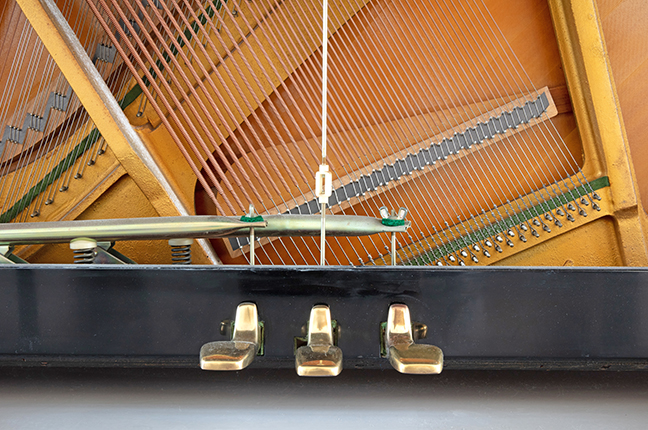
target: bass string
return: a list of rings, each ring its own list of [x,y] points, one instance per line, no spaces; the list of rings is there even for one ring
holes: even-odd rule
[[[17,182],[13,181],[13,187],[17,194],[28,189],[35,175],[33,175],[34,169],[42,167],[43,160],[37,155],[32,165],[31,173],[27,174],[28,168],[26,166],[33,158],[34,144],[35,137],[38,132],[29,130],[17,163],[17,169],[13,179],[19,178]],[[52,59],[46,52],[45,68],[40,80],[38,89],[36,92],[36,101],[30,109],[37,115],[44,110],[46,102],[48,98],[52,73]],[[36,65],[32,63],[31,69],[34,73],[41,68],[42,61],[42,54]],[[29,82],[22,84],[22,89],[31,88],[34,86]],[[6,199],[5,202],[10,204],[17,200],[14,196]],[[18,109],[19,117],[27,114],[25,109]],[[40,43],[40,38],[33,45],[43,47]],[[48,133],[48,128],[46,124],[44,133]],[[28,99],[23,93],[23,100]],[[38,152],[42,150],[43,145],[40,146]],[[25,188],[25,177],[27,180],[27,185]],[[27,211],[23,214],[26,218]],[[19,217],[14,220],[20,221]],[[48,121],[49,125],[53,121]],[[20,171],[21,167],[26,167]]]
[[[46,171],[51,172],[54,166],[58,165],[67,156],[80,140],[87,135],[89,116],[75,93],[71,90],[66,111],[62,114],[64,118],[72,120],[56,140],[53,156],[49,157],[48,166]],[[72,176],[73,166],[68,166],[67,170],[63,172],[52,182],[46,196],[44,192],[40,200],[36,202],[36,207],[41,208],[43,204],[52,204],[55,200],[56,193],[68,191],[69,183],[68,178]],[[62,12],[67,19],[74,27],[74,32],[78,34],[85,25],[88,18],[87,8],[81,7],[76,8],[76,15],[71,17],[75,10],[73,1],[68,8],[63,8]],[[59,77],[56,90],[58,94],[67,94],[71,86],[59,70]],[[96,28],[94,28],[86,39],[84,49],[91,55],[90,48],[96,44]]]
[[[12,122],[11,118],[7,119],[8,113],[14,99],[14,95],[20,75],[32,32],[31,27],[19,8],[15,6],[12,17],[17,22],[23,22],[23,25],[19,40],[11,64],[11,68],[9,72],[9,79],[7,79],[0,104],[3,106],[0,115],[0,124],[3,135],[6,128]],[[0,178],[1,178],[0,195],[5,195],[5,187],[8,187],[6,193],[11,194],[11,183],[6,179],[12,164],[12,160],[17,154],[18,146],[10,142],[5,142],[5,147],[3,156],[5,161]],[[3,207],[7,202],[7,198],[4,198]],[[9,47],[13,45],[13,37],[11,40]],[[0,213],[5,211],[0,209]]]
[[[285,101],[282,100],[282,101],[285,105]],[[194,58],[195,58],[195,57],[194,56]]]
[[[190,63],[186,57],[185,57],[183,52],[179,52],[180,56],[182,56],[186,64],[190,65]],[[193,77],[199,82],[199,78],[196,76]],[[169,33],[169,29],[167,28],[166,27],[166,32]],[[205,70],[202,71],[204,72],[206,76],[207,74]],[[192,46],[189,44],[187,44],[187,46]],[[204,92],[205,90],[203,86],[203,90]],[[185,43],[187,42],[185,38]],[[154,9],[153,12],[156,12]],[[182,33],[180,33],[181,35],[182,37]],[[230,133],[231,134],[232,134],[231,130]],[[222,139],[223,139],[222,135],[221,138]],[[216,111],[218,112],[217,108]],[[226,123],[225,121],[222,122]],[[214,108],[216,107],[214,106],[213,106]],[[221,120],[223,120],[222,117]]]
[[[219,68],[220,70],[225,69],[225,71],[228,75],[229,79],[236,84],[236,80],[234,78],[232,73],[229,69],[224,63],[223,58],[218,52],[218,49],[213,45],[213,41],[208,37],[204,37],[206,42],[211,45],[212,50],[218,54],[218,61],[221,63],[218,63],[226,67],[216,68],[214,64],[211,64],[212,70],[217,71]],[[220,83],[227,92],[228,96],[233,100],[234,98],[219,72],[213,74],[218,78]],[[243,135],[244,139],[248,145],[252,149],[252,153],[261,166],[262,164],[260,161],[259,157],[254,149],[253,145],[250,144],[247,136]],[[234,104],[235,108],[236,106],[237,111],[245,121],[246,125],[250,125],[246,115],[242,111],[238,103]],[[192,13],[195,20],[203,34],[207,34],[204,27],[197,18],[191,9],[188,10]],[[267,159],[272,160],[262,144],[260,147],[264,153]],[[269,183],[270,182],[276,190],[276,181],[270,179]],[[253,109],[247,104],[248,109],[253,112]],[[276,208],[276,205],[273,200],[271,200],[274,207]],[[274,241],[269,244],[274,248]],[[282,240],[281,244],[285,249],[285,245]],[[288,252],[288,256],[292,259],[292,255]],[[206,58],[210,57],[206,54],[204,54]],[[187,21],[186,16],[184,19],[186,23]],[[239,88],[237,88],[240,94],[241,93]],[[258,137],[256,134],[255,136],[258,141]],[[284,183],[287,189],[288,188],[286,183]],[[291,237],[290,239],[291,243],[293,240]],[[254,131],[254,127],[250,129]],[[281,258],[280,254],[276,254]],[[243,98],[244,102],[247,99]],[[240,247],[240,241],[239,244]],[[293,262],[294,265],[294,259]]]
[[[18,129],[22,128],[22,123],[21,119],[26,117],[27,113],[27,107],[28,91],[32,88],[33,82],[36,76],[35,70],[43,53],[43,45],[37,37],[33,45],[26,68],[26,74],[18,93],[17,98],[18,102],[9,124]],[[25,172],[19,169],[12,177],[7,190],[7,196],[3,203],[2,209],[0,209],[0,213],[4,212],[9,203],[15,201],[16,196],[20,191],[20,185]],[[19,153],[15,155],[18,157],[17,164],[22,165],[25,155],[24,148],[29,145],[33,136],[32,132],[28,130],[22,145],[14,144]]]
[[[216,35],[218,34],[216,33],[215,33]],[[221,28],[223,28],[222,26]],[[210,24],[211,24],[211,23],[210,22]]]
[[[89,134],[93,127],[93,123],[84,107],[78,99],[77,109],[74,112],[78,111],[75,126],[69,129],[71,132],[68,139],[66,139],[65,148],[61,153],[61,157],[57,162],[62,160],[65,157]],[[70,166],[62,176],[60,182],[57,182],[51,197],[53,202],[56,191],[68,191],[72,177],[76,177],[74,166]],[[75,33],[77,33],[87,25],[89,17],[87,6],[83,2],[78,9],[76,22],[73,23]],[[86,39],[84,49],[90,55],[94,55],[91,51],[92,47],[96,47],[100,36],[99,29],[95,26],[91,26],[92,29]],[[65,87],[69,89],[69,83],[65,82]],[[80,161],[78,159],[76,164],[79,165]],[[100,68],[99,64],[94,67]]]
[[[209,91],[201,81],[201,76],[200,78],[191,66],[194,63],[180,49],[179,53],[188,68],[192,72],[193,76],[209,103],[212,110],[223,124],[227,132],[233,139],[238,149],[255,177],[261,176],[251,161],[241,143],[234,134],[233,130],[229,125],[228,119],[224,117],[215,102],[210,96]],[[229,108],[220,94],[214,82],[210,79],[209,74],[201,62],[195,61],[204,77],[205,81],[209,83],[212,91],[216,94],[229,117],[229,121],[233,121],[237,118]],[[189,46],[189,55],[196,59],[196,54],[179,27],[176,21],[171,17],[171,21],[176,26],[176,30],[185,41],[185,46]],[[224,143],[221,145],[226,147],[229,154],[236,159],[234,150],[228,144]],[[265,183],[261,181],[261,185],[265,194],[270,194]],[[252,150],[253,146],[247,141],[246,143],[248,148]],[[265,175],[269,175],[266,169],[262,166]],[[258,156],[255,151],[253,155],[258,161]],[[259,195],[255,195],[258,201],[262,200]],[[242,165],[237,166],[246,172]],[[221,141],[227,140],[221,135]],[[198,97],[197,93],[193,93],[194,97]],[[166,32],[169,33],[169,29],[165,28]],[[213,62],[209,65],[214,67]],[[208,56],[206,50],[204,55]],[[215,123],[210,125],[216,127]],[[244,178],[249,181],[249,177]]]
[[[27,152],[24,163],[17,168],[23,168],[26,173],[27,183],[21,194],[26,193],[37,179],[42,167],[45,163],[41,156],[44,143],[48,134],[48,126],[46,123],[40,140],[42,140],[34,155],[34,149],[37,145],[29,145],[26,152],[23,148],[23,153]],[[54,73],[55,65],[52,56],[46,55],[45,68],[37,91],[38,99],[33,109],[34,114],[45,111],[45,105],[47,101],[52,77]],[[21,216],[14,218],[18,222],[26,222],[30,213],[29,208],[25,208]],[[35,136],[36,132],[31,132],[32,136]],[[31,161],[31,168],[28,167]]]
[[[226,120],[222,118],[221,114],[216,106],[212,103],[212,107],[217,114],[221,117],[221,121],[226,125],[228,134],[235,137],[235,143],[237,143],[239,151],[244,154],[243,158],[244,157],[253,171],[254,174],[257,178],[259,175],[254,166],[250,161],[241,145],[237,140],[233,132],[229,127]],[[200,62],[196,62],[199,66],[203,74],[206,78],[205,80],[213,85],[213,83],[209,77],[209,75],[207,71]],[[226,105],[220,94],[214,85],[212,89],[217,96],[219,97],[222,104],[227,107],[227,103]],[[192,62],[185,57],[183,53],[180,53],[184,60],[186,65],[191,66]],[[233,114],[229,108],[224,109],[229,113],[231,119],[235,118]],[[193,58],[197,58],[196,52],[191,52],[193,50],[190,48],[189,50]],[[203,87],[202,88],[205,95],[209,96],[208,91]],[[248,140],[248,148],[254,149]],[[209,58],[208,53],[204,52],[206,58]],[[212,63],[211,65],[212,69],[216,66]],[[266,194],[269,194],[268,190],[265,189]],[[199,80],[199,77],[196,76],[195,79]],[[168,34],[169,30],[165,29]],[[190,44],[186,44],[186,46],[190,46]],[[267,172],[264,168],[264,170],[267,175]],[[185,24],[187,24],[186,19],[185,20]],[[262,202],[264,200],[260,199]]]
[[[118,21],[112,13],[106,3],[99,0],[99,5],[107,16],[110,24],[104,19],[97,5],[92,1],[88,3],[97,20],[111,38],[121,57],[149,101],[154,100],[149,87],[150,85],[154,91],[159,92],[160,88],[142,58],[136,55],[130,56],[127,52],[133,53],[137,51],[126,35],[125,31],[121,28]],[[226,213],[216,199],[207,181],[185,148],[180,138],[157,102],[151,102],[151,105],[187,161],[189,166],[220,213]],[[159,99],[172,120],[176,121],[177,117],[164,97]],[[222,189],[216,179],[210,177],[213,186],[222,194]],[[184,139],[189,140],[189,136],[181,127],[178,131]],[[136,62],[144,76],[140,76],[137,69],[132,61]],[[203,168],[207,167],[201,157],[198,162]],[[229,200],[224,196],[226,206],[231,207]],[[125,47],[120,46],[119,40],[121,40]]]
[[[265,36],[266,34],[262,26],[257,26],[257,28],[261,29],[264,33]],[[258,22],[258,18],[253,16],[256,21]],[[282,64],[282,65],[285,69],[285,65]],[[277,173],[279,173],[276,170],[274,171]],[[311,253],[310,249],[309,248],[309,253]],[[273,36],[275,35],[270,34]],[[252,130],[254,130],[253,127]],[[303,238],[302,239],[303,241]]]
[[[165,98],[159,98],[163,103],[168,104],[169,113],[177,124],[181,123],[176,112],[181,116],[184,123],[188,130],[180,129],[188,144],[195,154],[201,154],[200,161],[211,180],[213,185],[220,189],[220,184],[213,171],[203,159],[203,155],[207,156],[208,160],[221,178],[224,186],[236,202],[240,210],[244,210],[244,205],[236,193],[230,181],[225,177],[224,172],[212,154],[203,136],[199,132],[188,113],[180,103],[172,87],[166,80],[162,79],[161,83],[166,91],[169,100],[175,104],[175,112]],[[124,11],[117,7],[115,9],[121,20],[125,22],[133,40],[139,45],[146,60],[150,66],[157,69],[157,73],[161,73],[160,65],[158,67],[153,57],[145,48],[144,42],[137,37],[137,32],[129,21],[129,17]],[[191,103],[186,104],[200,127],[205,127],[204,121],[199,115],[195,106]],[[165,58],[152,41],[152,37],[147,32],[143,32],[154,54],[159,58]],[[115,26],[117,21],[116,17],[106,6],[104,1],[99,1]],[[173,85],[178,88],[183,88],[176,75],[170,75]],[[217,146],[213,135],[205,136],[212,146]],[[222,162],[229,171],[231,167],[221,152]],[[237,186],[241,187],[241,182],[239,176],[232,175]],[[226,202],[232,213],[237,211],[228,199]],[[138,16],[133,16],[141,28],[141,21]],[[171,54],[170,61],[176,61],[174,54],[167,48]],[[188,132],[192,133],[193,139],[189,138]],[[183,71],[183,80],[188,80]],[[196,145],[193,140],[197,140],[200,150]],[[123,33],[122,37],[127,36]],[[222,188],[219,192],[223,192]]]

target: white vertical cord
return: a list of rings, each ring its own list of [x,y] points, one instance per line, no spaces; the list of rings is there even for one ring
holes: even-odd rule
[[[316,191],[321,207],[321,232],[320,255],[320,265],[325,265],[325,251],[326,247],[325,232],[325,215],[327,202],[332,193],[332,177],[327,164],[327,94],[328,50],[328,0],[323,0],[322,29],[322,112],[321,116],[322,120],[322,140],[321,144],[322,160],[318,171],[315,176],[316,182]]]
[[[327,88],[328,56],[328,0],[323,0],[323,15],[322,46],[322,126],[322,165],[326,165],[327,133]]]

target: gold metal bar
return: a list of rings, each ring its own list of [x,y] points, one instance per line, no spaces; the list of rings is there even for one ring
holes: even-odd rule
[[[566,76],[580,133],[588,156],[582,169],[589,180],[605,175],[609,176],[610,190],[618,237],[624,264],[634,266],[648,265],[648,255],[642,223],[646,216],[637,194],[636,180],[628,149],[627,139],[603,36],[595,0],[550,0],[549,3]]]
[[[245,236],[249,227],[264,227],[267,222],[244,222],[234,217],[210,216],[180,216],[174,217],[141,218],[73,221],[30,223],[17,223],[2,225],[0,229],[0,245],[15,245],[49,243],[61,243],[68,242],[76,238],[87,238],[104,241],[156,239],[211,237],[220,237],[224,234],[245,229]]]
[[[321,216],[316,215],[264,215],[263,220],[267,221],[267,227],[255,230],[255,236],[260,237],[280,237],[319,236],[321,232]],[[362,216],[344,215],[329,215],[325,218],[327,235],[336,237],[369,235],[388,232],[404,232],[410,227],[410,221],[405,221],[405,224],[398,226],[385,226],[380,219]],[[250,233],[246,229],[225,234],[224,237],[239,237]],[[2,234],[0,229],[0,239]]]
[[[286,237],[317,236],[320,232],[319,227],[320,219],[319,215],[277,215],[265,217],[262,221],[254,222],[242,221],[237,217],[211,216],[190,216],[64,221],[53,222],[0,224],[0,245],[17,245],[68,242],[73,239],[83,237],[104,241],[184,238],[245,237],[250,237],[250,229],[254,228],[256,237]],[[409,222],[399,226],[386,226],[378,219],[360,216],[344,216],[339,215],[327,217],[327,227],[330,236],[344,237],[376,234],[386,232],[404,232],[409,226]]]

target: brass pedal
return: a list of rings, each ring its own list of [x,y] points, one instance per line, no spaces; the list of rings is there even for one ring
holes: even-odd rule
[[[311,310],[308,331],[307,344],[296,349],[295,354],[295,365],[298,376],[321,377],[338,376],[342,370],[342,363],[343,357],[342,350],[338,347],[334,345],[333,328],[331,317],[330,308],[326,305],[316,305]]]
[[[202,370],[219,370],[223,371],[238,370],[246,368],[254,359],[259,352],[263,339],[263,325],[259,322],[257,306],[253,303],[244,302],[238,305],[236,315],[232,330],[232,341],[218,341],[206,343],[201,347],[200,354],[200,365]]]
[[[443,367],[443,353],[441,349],[433,345],[425,344],[416,344],[413,337],[412,324],[408,307],[403,304],[392,304],[389,309],[388,318],[384,326],[384,354],[389,360],[391,365],[400,373],[413,374],[440,374]],[[419,325],[417,331],[425,332],[424,326]]]

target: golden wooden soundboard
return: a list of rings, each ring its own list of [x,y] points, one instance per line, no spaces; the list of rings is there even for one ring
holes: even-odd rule
[[[541,176],[566,178],[555,165],[542,174],[529,173],[527,163],[503,165],[492,170],[493,181],[452,181],[463,176],[475,160],[501,156],[496,142],[449,156],[446,162],[410,174],[331,209],[336,214],[351,209],[354,214],[376,216],[375,210],[386,202],[393,207],[403,204],[398,197],[408,199],[409,216],[424,226],[399,243],[400,262],[447,263],[449,253],[468,265],[608,266],[648,264],[646,241],[647,218],[639,195],[648,196],[648,173],[642,168],[647,154],[643,146],[645,108],[642,103],[646,49],[639,48],[647,36],[634,34],[648,8],[637,1],[508,1],[484,1],[494,23],[538,91],[545,88],[553,101],[543,122],[550,122],[580,170],[567,175],[575,189],[583,177],[597,187],[578,198],[587,216],[575,214],[573,222],[563,221],[561,226],[540,220],[538,238],[526,232],[524,240],[507,238],[505,230],[498,232],[515,246],[503,245],[486,259],[482,245],[472,251],[455,243],[476,233],[481,244],[488,239],[471,230],[485,221],[470,223],[471,207],[463,202],[483,191],[487,195],[475,204],[488,206],[489,195],[497,196],[496,207],[535,211],[528,196],[545,186]],[[4,2],[5,15],[0,25],[3,41],[2,58],[10,59],[21,46],[16,35],[24,23],[5,11],[21,8],[89,115],[84,121],[64,121],[50,134],[63,133],[67,126],[80,136],[96,127],[104,138],[92,149],[101,155],[82,156],[70,168],[70,177],[51,204],[31,203],[14,218],[26,222],[207,214],[244,215],[241,207],[226,208],[225,198],[265,208],[263,198],[250,197],[265,184],[231,160],[244,154],[220,156],[218,151],[185,157],[171,134],[192,131],[189,125],[170,127],[141,95],[124,109],[127,123],[110,111],[109,95],[100,91],[70,47],[69,37],[77,37],[84,43],[93,28],[84,22],[74,36],[66,33],[48,10],[48,1],[22,0]],[[381,118],[365,118],[342,101],[336,108],[338,117],[355,117],[331,132],[331,140],[345,142],[331,162],[338,187],[397,159],[399,153],[417,145],[415,120],[421,117],[444,124],[440,133],[425,135],[434,143],[453,136],[444,130],[465,129],[521,105],[529,92],[498,89],[496,85],[467,103],[475,117],[467,118],[460,113],[461,99],[456,97],[452,106],[426,106],[426,113],[385,111]],[[329,30],[338,66],[348,69],[335,75],[338,90],[369,98],[369,104],[389,104],[378,95],[389,92],[385,81],[421,73],[410,66],[424,52],[408,51],[386,62],[392,75],[381,81],[354,80],[381,49],[394,56],[399,45],[416,47],[416,32],[406,32],[392,21],[422,26],[414,17],[420,2],[405,5],[404,12],[394,12],[390,2],[348,2]],[[282,50],[267,50],[266,73],[275,67],[281,69],[254,103],[246,104],[233,124],[206,125],[221,132],[197,134],[220,143],[258,134],[258,147],[273,145],[267,130],[288,117],[287,110],[312,113],[319,96],[297,97],[290,109],[265,113],[264,108],[280,101],[291,88],[316,88],[315,64],[321,60],[317,35],[303,35],[303,42],[309,49],[300,57],[282,57]],[[261,264],[309,264],[317,243],[280,240],[262,242],[259,257]],[[352,257],[329,261],[333,264],[390,264],[389,253],[366,239],[353,242],[329,241],[332,254]],[[224,177],[250,177],[235,192],[224,190],[210,199],[187,159],[199,166],[212,156],[214,165],[232,163]],[[246,264],[246,245],[236,250],[228,240],[216,239],[193,246],[194,263]],[[118,242],[116,249],[139,263],[170,263],[167,241]],[[298,9],[260,2],[269,12],[246,38],[263,37],[270,48],[290,45],[266,34],[263,29],[286,30],[283,25]],[[32,263],[73,261],[68,245],[31,246],[15,249],[14,254]],[[219,106],[241,104],[238,85],[258,70],[253,68],[225,80],[229,86],[207,87]],[[435,194],[435,211],[416,201],[417,191],[432,184],[447,188],[447,194]],[[386,154],[380,137],[397,128],[411,127],[392,154]],[[261,213],[283,213],[313,198],[307,192],[292,203],[278,192],[270,192],[273,198],[281,197],[285,203]],[[443,59],[480,55],[457,46],[450,35],[446,44],[457,49],[435,54]],[[358,163],[367,150],[349,136],[355,133],[374,143],[373,162]],[[379,30],[391,32],[383,35],[384,48],[353,39],[354,31],[378,38]],[[316,139],[291,139],[298,154],[318,149]],[[311,176],[295,174],[294,182],[286,186],[289,194],[301,185],[312,193]],[[525,145],[531,159],[541,156],[542,139],[535,134]],[[18,156],[5,157],[4,164],[17,163],[6,175],[27,175],[31,165],[20,166]],[[120,97],[137,85],[125,66],[112,74],[128,82]],[[229,57],[248,60],[254,56],[240,40],[238,49],[229,48]],[[15,74],[6,60],[0,85],[8,85]],[[233,11],[254,14],[254,6],[225,4]],[[37,80],[23,98],[36,105]],[[432,241],[451,252],[436,254],[425,246]],[[237,15],[223,13],[225,27],[234,27]],[[298,129],[317,121],[316,114],[295,123]],[[479,256],[477,263],[459,255],[463,248]],[[197,89],[199,80],[215,71],[201,70],[192,79]],[[17,95],[5,107],[18,110],[21,100]],[[5,201],[15,198],[5,187],[0,193]],[[37,169],[35,180],[43,179],[49,171]],[[70,8],[69,16],[81,9],[81,1]],[[525,126],[506,135],[523,135]],[[304,171],[315,171],[318,163],[310,163]],[[544,204],[563,207],[550,197]],[[214,61],[229,61],[222,51]],[[424,98],[401,89],[401,95]],[[39,158],[56,157],[54,149]],[[442,14],[448,7],[444,2],[437,6]],[[33,137],[35,147],[45,136]],[[287,179],[291,169],[279,169]],[[627,120],[628,137],[621,113]]]

